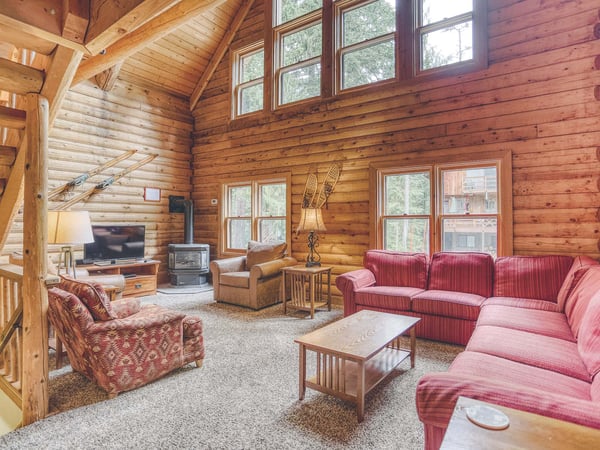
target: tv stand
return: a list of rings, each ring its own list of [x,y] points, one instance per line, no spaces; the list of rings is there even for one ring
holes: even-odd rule
[[[123,297],[133,297],[151,295],[157,294],[157,275],[160,262],[155,260],[141,260],[134,262],[121,262],[117,260],[113,263],[110,259],[107,264],[101,261],[101,264],[81,265],[77,267],[85,269],[91,274],[120,274],[125,276],[125,287],[122,293]]]

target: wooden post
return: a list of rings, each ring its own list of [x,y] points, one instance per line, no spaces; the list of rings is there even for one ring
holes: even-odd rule
[[[47,271],[47,217],[48,133],[49,104],[47,100],[37,94],[27,94],[27,107],[26,128],[28,143],[25,156],[23,226],[23,353],[22,370],[23,425],[27,425],[45,417],[48,410],[48,331],[47,318],[48,300],[45,279]]]

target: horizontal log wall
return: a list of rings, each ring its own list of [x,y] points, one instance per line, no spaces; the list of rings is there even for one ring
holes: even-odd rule
[[[72,193],[57,198],[48,205],[50,209],[58,208],[61,203],[90,188],[152,154],[159,155],[152,161],[136,169],[100,193],[73,206],[72,210],[89,210],[93,224],[140,224],[146,226],[146,257],[161,260],[159,282],[167,281],[167,244],[183,242],[183,214],[169,214],[168,195],[179,195],[188,198],[191,190],[190,150],[193,119],[189,111],[188,99],[176,97],[161,91],[135,86],[119,79],[112,91],[106,92],[89,82],[82,83],[70,91],[63,103],[50,135],[49,189],[65,184],[81,174],[99,166],[131,149],[136,149],[137,153],[89,179],[84,185],[75,188]],[[13,251],[22,251],[22,218],[19,214],[3,252],[4,256]],[[161,202],[153,202],[144,200],[144,187],[161,189]],[[50,250],[56,260],[60,246],[51,246]],[[76,257],[82,257],[82,246],[76,247]]]
[[[599,240],[600,172],[600,114],[600,42],[593,33],[599,22],[598,1],[528,0],[488,0],[489,67],[485,70],[436,80],[393,83],[357,94],[246,120],[230,121],[230,54],[225,56],[194,112],[194,197],[203,219],[196,230],[215,252],[220,232],[218,206],[211,205],[210,199],[218,197],[220,183],[229,179],[284,172],[292,173],[292,221],[294,229],[299,221],[301,196],[309,169],[317,169],[320,181],[333,160],[342,163],[342,174],[323,216],[328,231],[321,236],[320,249],[323,263],[334,267],[334,276],[361,266],[363,254],[369,247],[369,184],[369,164],[379,159],[399,158],[417,162],[422,155],[430,157],[475,153],[483,157],[489,152],[508,149],[513,153],[514,254],[584,254],[600,258]],[[264,38],[263,1],[257,0],[232,45],[238,47]],[[292,254],[302,260],[306,257],[306,235],[300,234],[292,243]]]

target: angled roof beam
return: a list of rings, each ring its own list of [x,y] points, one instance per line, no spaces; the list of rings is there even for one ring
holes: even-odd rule
[[[105,54],[99,54],[81,63],[73,81],[74,85],[92,77],[101,72],[110,68],[123,60],[145,48],[149,44],[169,34],[183,24],[197,16],[217,6],[227,0],[183,0],[178,4],[159,16],[143,25],[106,49]]]
[[[128,33],[134,30],[159,14],[179,3],[182,0],[90,0],[91,20],[88,28],[85,45],[93,55],[98,53],[112,44]]]
[[[244,0],[237,13],[233,19],[225,35],[221,41],[209,63],[199,80],[190,98],[190,110],[193,110],[209,82],[216,69],[217,68],[228,49],[239,28],[243,22],[255,0]]]

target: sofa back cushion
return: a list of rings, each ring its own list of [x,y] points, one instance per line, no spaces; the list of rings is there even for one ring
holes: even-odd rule
[[[59,288],[63,290],[71,293],[77,296],[90,312],[94,320],[105,321],[118,318],[113,312],[110,300],[103,288],[99,283],[73,279],[66,276],[62,276]]]
[[[564,312],[567,299],[587,269],[591,266],[600,264],[597,261],[588,256],[583,255],[575,257],[568,273],[559,291],[557,298],[558,310]]]
[[[578,282],[571,291],[565,303],[565,307],[564,312],[566,316],[574,337],[578,338],[583,321],[586,319],[588,308],[595,294],[600,291],[600,266],[592,266],[588,268],[581,269],[577,272]]]
[[[600,371],[600,291],[597,291],[592,297],[581,320],[578,338],[578,347],[579,353],[588,370],[591,377],[598,378]],[[596,383],[596,389],[598,389],[598,381],[594,379]]]
[[[425,289],[427,282],[428,259],[426,254],[422,253],[411,253],[380,250],[370,250],[365,253],[363,260],[364,267],[373,273],[378,286],[394,286],[411,287]]]
[[[497,258],[495,263],[494,286],[493,295],[500,297],[512,297],[538,299],[556,302],[559,291],[571,267],[573,260],[572,256],[553,255],[549,256],[510,256]]]
[[[438,290],[453,291],[474,294],[486,297],[490,297],[492,293],[494,264],[492,256],[488,254],[484,253],[469,252],[465,253],[451,252],[440,252],[433,255],[430,263],[428,288],[431,290]]]
[[[246,270],[250,270],[252,266],[278,259],[283,258],[287,249],[287,242],[267,242],[249,241],[246,258]]]

